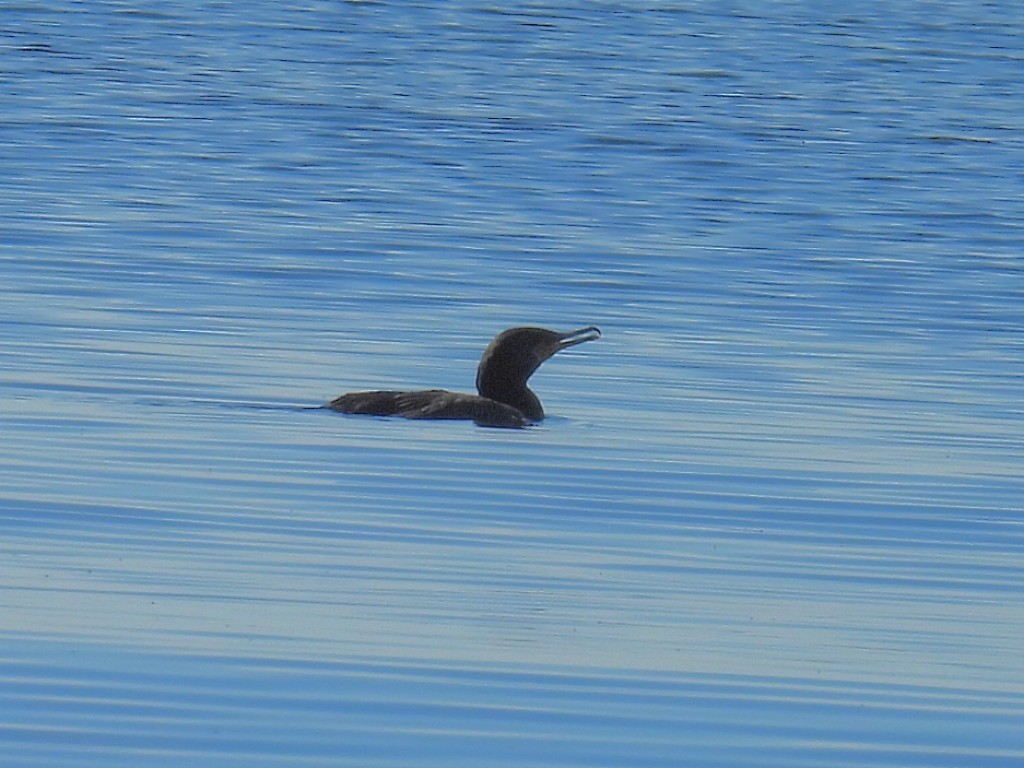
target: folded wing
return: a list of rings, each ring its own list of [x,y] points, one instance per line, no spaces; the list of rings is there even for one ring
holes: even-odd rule
[[[326,407],[341,413],[386,416],[399,416],[411,419],[470,419],[482,426],[516,428],[525,427],[529,422],[518,409],[488,398],[442,390],[397,391],[384,390],[347,393],[329,402]]]

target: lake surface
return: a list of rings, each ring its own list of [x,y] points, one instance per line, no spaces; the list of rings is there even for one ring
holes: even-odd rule
[[[1024,82],[1024,20],[1015,3],[584,3],[253,3],[40,3],[4,8],[0,41],[0,429],[0,764],[15,766],[1018,766],[1024,763]],[[527,431],[347,416],[311,408],[344,391],[368,388],[472,388],[478,356],[494,333],[516,324],[568,329],[595,324],[605,337],[557,356],[531,379],[550,417]]]

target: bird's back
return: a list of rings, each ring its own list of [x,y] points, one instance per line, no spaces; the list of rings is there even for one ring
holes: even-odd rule
[[[399,416],[411,419],[470,419],[483,426],[522,428],[529,423],[524,414],[512,406],[484,397],[435,389],[433,390],[403,391],[382,390],[346,393],[328,403],[326,407],[341,413],[386,416]]]

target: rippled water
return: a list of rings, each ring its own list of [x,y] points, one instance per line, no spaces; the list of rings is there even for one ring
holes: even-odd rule
[[[52,2],[6,8],[0,40],[0,351],[0,548],[0,762],[12,765],[699,766],[1018,766],[1024,759],[1024,409],[1022,28],[1012,4],[614,4],[166,3],[157,8]],[[349,389],[472,386],[477,357],[494,333],[513,325],[601,326],[605,337],[550,360],[532,381],[550,418],[525,431],[354,417],[307,409]]]

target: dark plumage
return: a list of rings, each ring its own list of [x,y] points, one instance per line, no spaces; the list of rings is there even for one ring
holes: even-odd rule
[[[504,331],[494,338],[483,353],[477,372],[477,396],[441,390],[355,392],[342,395],[324,406],[343,413],[402,417],[414,419],[470,419],[482,426],[520,428],[544,419],[544,411],[539,399],[526,385],[528,379],[543,362],[562,349],[599,338],[600,330],[593,326],[566,333],[559,333],[539,328],[515,328]]]

